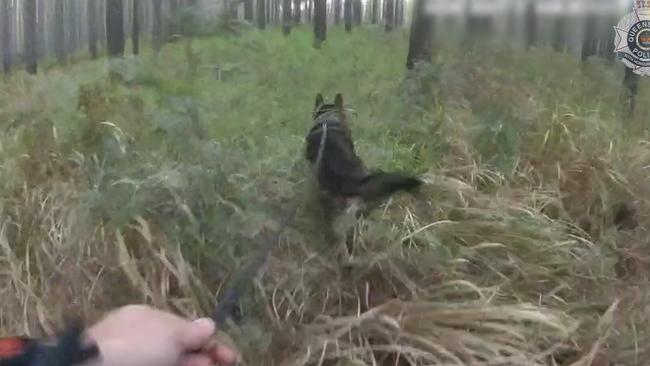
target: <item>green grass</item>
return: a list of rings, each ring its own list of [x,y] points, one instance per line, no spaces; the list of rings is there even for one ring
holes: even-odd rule
[[[543,49],[532,51],[436,48],[432,64],[408,74],[405,69],[407,34],[363,28],[348,34],[334,28],[320,51],[313,48],[310,31],[298,28],[287,38],[275,29],[168,44],[159,56],[148,53],[118,61],[83,61],[36,76],[15,73],[0,84],[0,261],[1,332],[50,331],[69,304],[90,319],[119,304],[144,301],[188,315],[209,314],[216,293],[262,245],[255,238],[297,203],[305,203],[244,303],[245,324],[230,331],[251,364],[318,364],[320,359],[350,363],[394,363],[397,355],[411,363],[473,365],[503,357],[505,364],[552,365],[551,357],[590,366],[590,351],[624,364],[643,364],[648,336],[648,312],[640,307],[647,292],[646,226],[650,153],[646,125],[649,109],[641,102],[634,118],[625,118],[620,101],[621,70],[604,63],[581,65],[570,57]],[[323,241],[321,226],[311,206],[303,144],[316,94],[344,93],[360,155],[374,169],[415,171],[428,181],[416,196],[400,195],[359,224],[352,270],[339,266],[332,245]],[[614,206],[622,201],[636,208],[637,228],[619,232],[612,224]],[[648,99],[650,91],[643,82],[638,101]],[[223,70],[218,81],[214,68]]]

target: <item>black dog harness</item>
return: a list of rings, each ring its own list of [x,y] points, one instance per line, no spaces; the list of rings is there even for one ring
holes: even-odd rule
[[[329,112],[319,116],[315,120],[314,126],[310,129],[309,134],[310,135],[320,132],[326,127],[329,130],[345,130],[344,122],[342,122],[336,117],[332,116],[333,112]]]
[[[312,162],[317,170],[322,160],[328,133],[333,132],[340,132],[347,133],[346,129],[342,122],[332,116],[334,111],[329,111],[315,118],[317,122],[314,125],[310,130],[306,138],[308,138],[319,133],[321,134],[320,140],[318,146],[318,151],[315,158]]]
[[[326,109],[327,105],[322,107],[314,113],[314,123],[307,136],[308,138],[313,135],[319,133],[323,133],[324,135],[321,144],[321,148],[328,132],[342,132],[347,135],[348,131],[344,121],[345,115],[338,110]]]

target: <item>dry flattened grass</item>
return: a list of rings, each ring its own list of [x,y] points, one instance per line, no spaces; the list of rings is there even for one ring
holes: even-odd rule
[[[534,305],[497,299],[510,297],[497,288],[481,288],[480,281],[472,283],[467,275],[475,270],[464,265],[476,260],[473,255],[482,251],[485,259],[512,262],[513,257],[489,254],[506,250],[505,229],[491,241],[467,246],[466,258],[450,258],[450,263],[436,263],[439,276],[453,276],[451,268],[465,272],[462,279],[444,281],[430,277],[432,271],[408,265],[410,252],[385,240],[379,244],[364,241],[375,236],[361,233],[354,268],[341,269],[333,256],[316,253],[306,243],[285,243],[270,261],[263,288],[272,325],[293,334],[291,343],[278,348],[295,351],[276,360],[282,364],[315,364],[349,358],[369,364],[391,362],[440,365],[509,364],[546,364],[553,353],[565,346],[579,324],[565,313]],[[208,288],[201,284],[180,252],[170,252],[164,236],[142,217],[136,218],[126,233],[99,226],[88,232],[78,229],[80,218],[75,216],[74,198],[63,192],[71,192],[69,186],[57,193],[28,190],[11,207],[13,217],[28,217],[38,221],[17,226],[15,221],[5,220],[1,236],[3,267],[3,322],[5,331],[51,331],[61,322],[60,315],[76,311],[91,319],[110,307],[134,301],[142,301],[190,315],[206,313],[211,303]],[[438,228],[458,226],[458,222],[448,220],[420,226],[414,220],[414,213],[404,204],[403,230],[394,229],[394,238],[412,242]],[[449,178],[439,185],[430,184],[431,189],[463,188],[468,195],[468,186]],[[475,231],[467,229],[453,231],[469,238],[476,236]],[[476,219],[470,226],[476,230],[488,224]],[[549,275],[531,270],[526,272],[528,277]],[[372,245],[390,245],[383,253]],[[299,233],[294,233],[292,240],[304,240]],[[545,247],[538,251],[552,253],[553,248]],[[517,263],[508,267],[525,267],[527,263]],[[20,324],[17,319],[30,320],[36,322]],[[479,208],[467,211],[480,216]],[[557,248],[562,254],[569,244]],[[484,275],[476,273],[477,280]]]

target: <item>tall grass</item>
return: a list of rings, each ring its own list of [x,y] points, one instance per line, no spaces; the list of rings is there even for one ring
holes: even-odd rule
[[[68,314],[82,314],[90,321],[109,308],[132,302],[146,302],[190,316],[209,313],[224,285],[265,244],[256,239],[262,230],[274,226],[290,207],[300,203],[299,212],[243,302],[243,322],[228,329],[242,350],[247,364],[315,364],[518,365],[601,365],[604,359],[628,365],[643,364],[648,352],[647,263],[646,225],[650,152],[645,125],[649,110],[641,104],[634,119],[623,119],[619,70],[603,63],[581,64],[545,49],[524,53],[476,48],[469,50],[437,49],[432,63],[407,76],[405,72],[406,35],[398,33],[387,35],[370,28],[347,34],[334,28],[320,51],[313,49],[310,31],[298,28],[287,38],[275,30],[177,42],[159,54],[114,61],[84,62],[36,76],[17,74],[0,84],[0,213],[0,332],[51,333]],[[416,171],[428,182],[415,196],[399,195],[358,224],[350,266],[340,266],[334,246],[323,239],[317,214],[312,210],[302,144],[316,92],[331,96],[341,91],[352,114],[352,126],[360,154],[371,167]],[[649,96],[644,84],[639,100]]]

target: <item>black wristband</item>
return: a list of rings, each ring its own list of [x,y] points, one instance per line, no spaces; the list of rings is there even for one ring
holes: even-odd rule
[[[59,336],[54,344],[50,344],[38,339],[23,337],[5,338],[0,340],[0,366],[71,366],[79,364],[99,356],[99,351],[95,344],[87,346],[82,342],[83,329],[80,325],[75,325],[70,327],[63,333]]]

